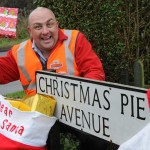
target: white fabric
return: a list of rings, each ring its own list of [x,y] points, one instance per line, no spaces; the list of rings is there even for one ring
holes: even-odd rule
[[[130,139],[124,143],[120,145],[119,149],[117,150],[150,150],[150,123],[148,124],[140,131]]]
[[[0,133],[12,140],[14,140],[18,142],[32,146],[40,146],[38,147],[44,146],[46,145],[46,141],[48,137],[48,134],[51,128],[54,124],[57,119],[56,117],[49,117],[45,115],[38,112],[33,112],[21,111],[11,106],[11,104],[6,100],[4,98],[1,94],[0,97]],[[21,130],[23,126],[24,127],[24,131],[20,135],[18,132],[20,128]],[[17,130],[12,130],[13,125],[18,127]]]

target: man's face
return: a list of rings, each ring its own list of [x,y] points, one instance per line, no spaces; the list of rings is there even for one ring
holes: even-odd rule
[[[56,44],[58,40],[58,23],[54,15],[50,10],[46,9],[39,9],[41,10],[37,10],[30,15],[29,19],[28,32],[29,32],[31,37],[35,42],[36,46],[42,51],[50,51]]]

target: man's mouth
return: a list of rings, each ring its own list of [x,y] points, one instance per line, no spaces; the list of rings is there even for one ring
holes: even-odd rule
[[[48,36],[50,37],[42,37],[41,39],[45,42],[50,42],[52,38],[52,36]]]

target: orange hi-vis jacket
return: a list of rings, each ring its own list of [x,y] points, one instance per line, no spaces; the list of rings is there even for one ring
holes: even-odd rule
[[[35,73],[38,70],[42,70],[42,64],[36,53],[33,51],[32,46],[32,42],[31,40],[27,40],[27,41],[21,43],[17,45],[12,48],[12,53],[17,63],[20,75],[20,80],[24,90],[28,95],[36,93]],[[79,76],[79,73],[77,69],[77,65],[76,64],[74,55],[75,51],[75,47],[76,41],[79,31],[75,30],[61,30],[65,33],[64,34],[68,36],[68,39],[64,40],[65,41],[61,44],[58,44],[57,46],[52,52],[50,56],[47,61],[47,70],[52,69],[56,70],[56,73],[60,73],[72,75]]]

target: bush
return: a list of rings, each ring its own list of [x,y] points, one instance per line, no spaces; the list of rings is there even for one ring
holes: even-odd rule
[[[19,15],[18,19],[17,30],[17,39],[24,39],[30,36],[29,35],[29,34],[27,30],[27,18],[20,15]]]

